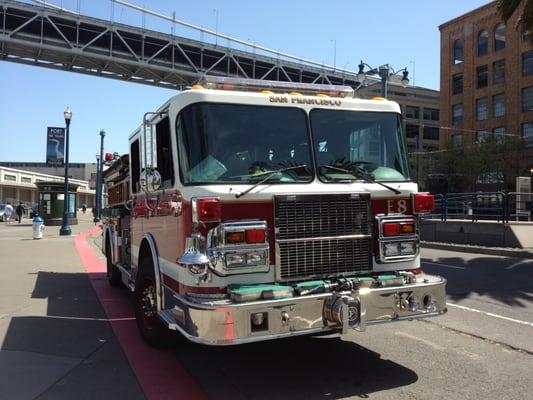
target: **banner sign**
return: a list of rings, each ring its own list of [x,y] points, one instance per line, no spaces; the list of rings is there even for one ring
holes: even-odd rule
[[[51,166],[64,166],[65,135],[65,128],[51,127],[47,127],[47,144],[46,163]]]

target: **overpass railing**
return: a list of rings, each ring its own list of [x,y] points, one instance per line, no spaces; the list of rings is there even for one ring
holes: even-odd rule
[[[533,221],[533,193],[503,192],[474,192],[470,193],[461,193],[435,194],[435,208],[432,213],[425,216],[424,219],[439,219],[444,222],[450,220],[470,220],[473,222],[484,220],[501,222],[520,221]]]

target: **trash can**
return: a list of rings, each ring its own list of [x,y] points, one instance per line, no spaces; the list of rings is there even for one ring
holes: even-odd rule
[[[44,224],[44,220],[38,215],[36,215],[33,219],[32,229],[33,233],[33,239],[41,239],[43,236]]]

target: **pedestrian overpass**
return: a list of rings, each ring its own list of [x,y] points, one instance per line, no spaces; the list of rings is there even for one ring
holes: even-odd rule
[[[205,75],[230,76],[266,80],[357,86],[356,73],[281,53],[258,46],[253,51],[244,51],[214,44],[86,16],[35,0],[36,5],[10,0],[0,0],[0,59],[12,62],[164,87],[178,90],[195,83]],[[112,0],[118,3],[126,3],[116,0]],[[236,39],[236,43],[245,43]],[[138,8],[143,12],[149,11]]]

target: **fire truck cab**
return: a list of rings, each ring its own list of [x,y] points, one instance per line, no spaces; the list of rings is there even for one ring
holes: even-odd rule
[[[436,316],[446,312],[445,279],[425,274],[420,267],[418,216],[433,209],[433,196],[418,192],[416,183],[410,180],[401,126],[401,112],[397,103],[379,98],[371,100],[356,99],[350,87],[211,78],[173,97],[157,111],[146,113],[141,126],[129,136],[129,153],[116,160],[103,175],[108,196],[103,233],[103,251],[107,259],[107,273],[111,285],[124,285],[134,292],[136,319],[141,335],[149,344],[158,345],[168,330],[174,330],[193,342],[211,345],[229,345],[301,335],[365,330],[368,325]]]

